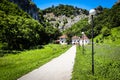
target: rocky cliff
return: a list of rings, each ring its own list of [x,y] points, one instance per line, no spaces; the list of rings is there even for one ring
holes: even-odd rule
[[[37,20],[40,20],[39,14],[40,12],[39,8],[37,8],[37,6],[30,0],[9,0],[9,1],[14,3],[18,5],[22,10],[26,12],[30,15],[32,15],[30,16]]]
[[[56,6],[52,5],[53,6],[48,8],[44,10],[43,9],[44,17],[47,21],[48,22],[52,24],[50,25],[54,25],[53,26],[58,28],[62,31],[66,29],[71,27],[72,25],[76,23],[80,20],[85,18],[88,17],[89,12],[87,10],[80,8],[69,5],[58,4],[60,5]]]
[[[53,25],[55,27],[59,28],[60,31],[62,31],[66,29],[71,27],[72,25],[76,23],[80,20],[88,17],[88,16],[84,14],[76,15],[77,16],[71,15],[71,17],[68,17],[65,15],[56,16],[52,13],[48,13],[44,15],[44,18],[46,18],[47,22],[51,23],[51,25]]]
[[[38,7],[37,9],[37,6],[30,0],[9,0],[9,1],[14,3],[18,5],[22,10],[28,13],[32,17],[37,20],[45,26],[46,23],[44,22],[46,22],[50,23],[53,27],[57,27],[60,31],[62,31],[70,27],[75,23],[82,19],[86,18],[88,14],[88,11],[84,9],[79,8],[69,5],[65,5],[61,4],[57,6],[53,6],[44,10],[41,11]]]

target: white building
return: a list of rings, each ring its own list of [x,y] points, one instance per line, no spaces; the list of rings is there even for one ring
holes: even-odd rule
[[[82,45],[86,45],[90,43],[90,41],[88,37],[83,33],[81,38],[80,39],[80,43],[81,47]]]
[[[76,45],[80,43],[80,37],[76,36],[73,36],[72,39],[72,44],[75,45],[76,43]]]
[[[83,33],[81,38],[77,36],[73,36],[72,39],[72,44],[75,45],[82,45],[80,46],[85,45],[86,45],[90,43],[90,41],[88,37]]]
[[[71,39],[72,42],[70,42],[74,45],[82,45],[80,46],[85,45],[86,45],[90,43],[90,41],[88,37],[83,33],[82,32],[82,37],[81,38],[77,36],[73,36]],[[67,35],[64,35],[60,36],[58,41],[57,42],[59,41],[60,44],[67,44],[67,37],[68,39]]]
[[[65,35],[63,35],[59,37],[59,43],[62,44],[67,44],[67,36]]]

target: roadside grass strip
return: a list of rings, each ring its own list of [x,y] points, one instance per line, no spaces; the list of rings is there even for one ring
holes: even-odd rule
[[[79,47],[77,47],[77,52],[75,62],[74,68],[72,76],[72,80],[120,80],[120,46],[116,45],[102,44],[96,44],[94,48],[95,50],[94,59],[95,73],[93,77],[92,73],[92,69],[91,71],[92,64],[90,63],[92,63],[91,59],[92,61],[91,57],[92,53],[91,52],[91,45],[89,45],[85,46],[84,50],[84,54],[81,52],[83,52],[82,49],[83,51],[82,47],[77,46]]]
[[[16,80],[18,78],[39,67],[46,63],[52,59],[60,55],[70,48],[70,46],[66,45],[50,44],[49,44],[45,46],[41,49],[36,49],[32,50],[24,51],[20,53],[14,54],[8,54],[2,57],[0,57],[0,80]]]

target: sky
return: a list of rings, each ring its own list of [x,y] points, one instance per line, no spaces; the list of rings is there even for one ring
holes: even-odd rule
[[[37,6],[39,8],[43,10],[44,9],[52,6],[52,5],[56,6],[60,4],[71,5],[76,7],[85,9],[89,10],[95,8],[100,5],[103,7],[107,8],[111,8],[113,5],[114,4],[119,0],[32,0]]]

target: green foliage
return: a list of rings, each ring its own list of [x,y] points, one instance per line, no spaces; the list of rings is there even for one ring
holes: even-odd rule
[[[110,34],[110,29],[109,29],[106,27],[104,27],[101,31],[101,32],[103,35],[103,37],[111,35]]]
[[[119,16],[120,12],[120,3],[118,3],[112,7],[110,11],[110,16],[108,16],[111,24],[113,26],[111,27],[116,27],[120,26],[120,22],[119,24],[120,20],[120,14]]]
[[[1,0],[0,7],[0,42],[2,43],[6,43],[8,44],[4,46],[3,49],[14,49],[19,50],[28,49],[35,46],[39,45],[43,45],[44,44],[49,43],[51,38],[54,40],[55,39],[60,35],[60,33],[58,29],[54,28],[48,23],[48,25],[44,22],[42,22],[43,21],[45,20],[41,20],[41,22],[43,24],[41,24],[37,21],[33,19],[25,12],[21,10],[18,6],[13,3],[6,0]],[[39,9],[39,14],[43,14],[42,13]],[[43,16],[40,16],[41,19],[44,19]],[[45,28],[43,26],[44,24]]]
[[[18,15],[23,17],[30,18],[30,16],[25,12],[21,10],[18,6],[13,3],[12,3],[7,0],[1,0],[0,3],[0,9],[2,12],[3,10],[5,14],[8,15],[14,15],[12,16]]]
[[[64,34],[68,35],[68,37],[71,37],[75,35],[77,36],[81,36],[82,35],[82,31],[83,33],[84,31],[88,36],[89,32],[86,32],[89,28],[90,30],[90,27],[88,25],[87,19],[82,19],[84,20],[81,20],[73,25],[71,25],[73,26],[69,28],[64,31]]]
[[[120,11],[119,11],[116,9],[120,7],[118,5],[114,5],[111,9],[104,8],[102,12],[102,13],[99,14],[94,20],[95,25],[94,28],[94,37],[98,36],[100,34],[104,36],[102,37],[106,37],[110,35],[111,35],[111,29],[115,27],[120,27],[119,26],[118,22],[117,21],[119,20],[113,20],[115,21],[112,20],[114,16],[114,19],[116,14],[117,15],[118,15],[116,18],[116,19],[120,18],[119,15],[117,14],[113,13],[116,11],[118,14],[120,12]],[[118,25],[115,26],[115,24],[118,24]],[[115,6],[117,7],[114,7]]]
[[[119,21],[120,23],[120,14],[119,16],[120,12],[120,3],[117,4],[113,5],[114,6],[110,9],[103,9],[103,12],[96,17],[95,20],[95,29],[96,27],[95,33],[98,32],[98,34],[96,36],[100,34],[102,34],[104,36],[109,36],[111,32],[110,28],[111,29],[115,27],[119,27],[120,25]]]
[[[115,28],[113,28],[111,30],[110,29],[108,29],[106,27],[102,29],[103,32],[102,32],[103,33],[97,36],[94,40],[95,40],[95,43],[97,41],[97,43],[103,43],[104,42],[105,43],[113,44],[114,43],[115,45],[119,45],[120,42],[120,35],[119,35],[119,32],[120,32],[120,27],[115,27]],[[105,30],[106,29],[106,30]],[[110,31],[109,30],[110,30]],[[110,33],[109,32],[110,32]]]
[[[45,46],[44,45],[43,49],[38,49],[26,51],[20,52],[22,53],[14,54],[9,54],[2,57],[0,57],[0,80],[16,80],[20,77],[33,70],[41,66],[49,61],[54,58],[58,56],[67,50],[70,46],[64,45],[60,45],[50,44]]]
[[[91,28],[89,24],[88,23],[88,19],[87,18],[82,20],[81,20],[76,23],[73,25],[71,25],[73,26],[69,28],[64,31],[63,33],[67,35],[68,37],[67,42],[70,43],[71,42],[71,38],[76,35],[77,36],[81,36],[83,31],[84,33],[85,31],[85,33],[90,39],[91,35],[90,33],[91,29]]]
[[[53,6],[44,10],[43,11],[44,14],[53,12],[56,16],[65,15],[68,17],[70,17],[72,15],[80,14],[81,12],[85,14],[88,14],[88,11],[84,9],[79,8],[68,5],[59,4],[58,6]],[[81,10],[81,11],[80,12],[80,10]]]
[[[55,28],[51,26],[49,26],[45,28],[45,32],[49,35],[47,35],[48,39],[50,39],[50,41],[53,40],[57,39],[59,35],[60,37],[61,33],[58,29],[59,28]]]
[[[103,8],[100,6],[99,5],[96,9],[98,13],[98,15],[94,17],[94,37],[98,36],[99,38],[97,39],[96,37],[96,41],[102,43],[104,40],[105,38],[106,40],[110,39],[114,41],[114,37],[112,35],[112,29],[116,28],[116,29],[120,27],[120,14],[119,16],[120,12],[120,3],[118,3],[114,5],[113,6],[111,9]],[[80,36],[81,34],[81,32],[85,32],[90,39],[91,37],[91,24],[88,24],[88,20],[86,19],[82,20],[81,20],[73,25],[73,26],[65,31],[65,33],[69,35],[69,34],[73,36],[74,35]],[[119,31],[120,33],[120,30],[119,28],[117,32]],[[118,36],[119,34],[119,33],[117,34]]]
[[[39,42],[41,41],[42,43],[41,38],[42,38],[40,33],[43,33],[43,29],[44,31],[42,24],[41,26],[39,22],[32,19],[20,17],[21,16],[14,16],[8,15],[8,16],[4,14],[2,15],[5,17],[0,17],[0,23],[1,21],[0,26],[1,26],[0,33],[1,41],[4,42],[8,43],[8,48],[11,49],[26,49],[30,47],[30,46],[34,46],[41,43]]]
[[[113,45],[109,45],[105,44],[106,45],[101,44],[103,45],[96,44],[95,47],[94,61],[95,65],[95,73],[93,77],[91,70],[92,72],[91,68],[92,70],[91,57],[91,47],[90,45],[86,46],[85,45],[85,50],[83,55],[82,53],[82,49],[83,51],[82,47],[77,47],[77,52],[76,59],[74,67],[72,80],[119,80],[120,78],[120,67],[119,69],[120,63],[120,57],[119,59],[120,55],[119,53],[120,51],[120,46]]]

